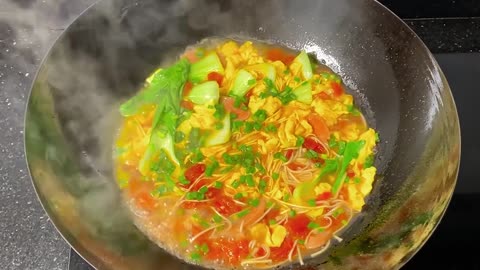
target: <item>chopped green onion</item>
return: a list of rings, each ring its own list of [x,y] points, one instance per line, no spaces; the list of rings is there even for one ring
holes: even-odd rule
[[[255,85],[257,81],[255,80],[257,79],[252,79],[248,81],[248,85],[251,86]]]
[[[315,229],[320,228],[320,227],[321,226],[316,223],[312,221],[306,226],[311,230]]]
[[[261,130],[263,126],[262,122],[257,121],[256,120],[253,124],[254,129],[258,131],[259,131]]]
[[[263,164],[257,163],[256,162],[255,167],[260,173],[265,173],[266,171],[266,169],[261,165]]]
[[[216,181],[214,184],[214,188],[219,189],[221,189],[223,187],[223,183],[219,181]]]
[[[176,131],[175,134],[175,143],[177,143],[181,142],[185,139],[185,135],[184,133],[180,131]]]
[[[361,182],[361,178],[359,177],[355,177],[353,180],[353,181],[355,184],[359,184]]]
[[[216,119],[221,120],[225,117],[225,109],[222,103],[217,103],[219,104],[215,104],[214,109],[215,107],[215,111],[213,115]]]
[[[205,254],[209,252],[209,248],[207,244],[206,245],[205,243],[200,246],[200,251],[204,253]]]
[[[234,167],[235,166],[231,165],[227,167],[226,167],[219,172],[223,174],[230,172]]]
[[[290,196],[292,196],[288,193],[285,193],[282,199],[283,201],[288,202],[290,200]]]
[[[295,217],[296,215],[296,211],[292,209],[289,211],[289,216],[291,217]]]
[[[375,132],[375,142],[378,142],[376,143],[380,142],[380,140],[379,133],[377,132]]]
[[[316,205],[316,200],[315,199],[311,199],[307,201],[307,204],[312,207],[315,207]]]
[[[298,77],[294,77],[294,81],[296,82],[300,82],[302,80]]]
[[[242,179],[243,176],[243,180],[244,178],[246,185],[247,183],[247,186],[251,187],[255,187],[255,182],[252,175],[248,174],[250,175],[242,175],[240,178]]]
[[[232,183],[232,187],[236,189],[241,185],[240,181],[236,180],[235,179]]]
[[[261,179],[259,182],[258,186],[259,188],[260,193],[264,193],[266,189],[267,185],[267,182],[265,180]]]
[[[285,69],[283,72],[284,75],[288,75],[290,73],[289,69]]]
[[[198,252],[192,252],[190,256],[191,260],[195,262],[201,261],[202,257],[202,255]]]
[[[217,130],[221,130],[223,127],[224,126],[223,123],[219,122],[215,124],[215,129]]]
[[[302,136],[297,136],[296,145],[296,147],[301,147],[303,144],[305,140]]]
[[[208,192],[208,187],[206,186],[202,186],[198,191],[199,193],[204,194],[207,192]]]
[[[268,132],[275,132],[277,131],[277,127],[272,123],[268,123],[270,124],[266,125],[265,130]]]
[[[219,215],[215,213],[213,217],[213,221],[216,223],[219,223],[223,221],[223,218]]]
[[[250,174],[254,174],[256,172],[256,168],[253,166],[249,166],[245,168],[246,172],[246,173]]]
[[[254,127],[253,122],[245,122],[245,126],[244,131],[247,133],[249,133],[253,131]]]
[[[272,179],[274,180],[278,180],[280,175],[278,174],[280,173],[275,172],[273,173],[272,174]]]
[[[255,198],[253,199],[252,199],[247,203],[251,206],[256,207],[258,206],[260,202],[259,198]]]
[[[278,159],[284,162],[287,162],[288,161],[287,157],[282,153],[278,152],[274,154],[274,158],[277,159]]]
[[[237,193],[234,195],[234,199],[237,200],[239,200],[243,198],[243,194],[241,193]]]
[[[241,211],[236,214],[237,216],[237,217],[241,218],[249,214],[250,213],[250,209],[245,209]]]
[[[268,115],[266,111],[262,109],[257,110],[254,114],[253,117],[256,121],[262,122],[266,120]]]
[[[178,182],[183,185],[189,185],[190,183],[190,181],[186,179],[187,178],[183,175],[182,175],[178,178]]]
[[[245,153],[247,152],[251,152],[253,150],[252,146],[242,145],[241,144],[238,148],[240,151]]]
[[[369,168],[373,166],[375,158],[373,154],[372,154],[367,157],[363,166],[365,168]]]
[[[213,173],[219,166],[219,165],[218,161],[214,160],[212,164],[208,165],[205,170],[205,175],[209,177],[213,175]]]
[[[310,149],[309,148],[305,154],[305,157],[311,159],[317,159],[319,157],[318,153],[313,150]]]
[[[277,221],[274,219],[270,219],[269,221],[269,225],[273,225],[277,224]]]
[[[243,121],[234,121],[232,124],[232,130],[233,132],[240,131],[241,127],[245,124],[244,123]]]
[[[300,241],[299,239],[297,243],[301,245],[305,245],[305,240],[304,239],[300,239]]]

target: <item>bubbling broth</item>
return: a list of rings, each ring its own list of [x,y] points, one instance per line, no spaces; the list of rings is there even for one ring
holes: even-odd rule
[[[248,41],[241,43],[231,40],[217,40],[188,48],[176,63],[168,67],[161,67],[148,78],[139,93],[120,106],[120,113],[125,117],[115,145],[115,162],[117,181],[140,229],[163,248],[188,262],[218,269],[269,268],[286,263],[297,261],[303,264],[304,259],[322,254],[333,241],[341,241],[340,233],[364,206],[364,200],[371,190],[376,171],[373,165],[375,146],[378,140],[377,132],[369,127],[339,77],[326,67],[318,64],[306,53]]]

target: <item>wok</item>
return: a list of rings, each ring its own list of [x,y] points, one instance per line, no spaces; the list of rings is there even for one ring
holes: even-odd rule
[[[294,49],[305,49],[342,76],[371,125],[379,132],[381,140],[375,164],[379,172],[372,192],[363,211],[342,236],[344,241],[329,248],[324,255],[306,261],[305,267],[294,263],[287,267],[298,269],[398,269],[421,248],[440,221],[454,190],[459,163],[460,139],[458,116],[448,84],[434,58],[418,37],[397,17],[375,0],[310,0],[294,1],[282,0],[244,1],[222,0],[103,0],[84,12],[57,41],[44,61],[34,82],[28,105],[25,129],[26,155],[32,179],[40,200],[59,232],[81,256],[97,269],[193,269],[198,267],[186,264],[165,252],[150,241],[134,225],[123,203],[112,172],[112,145],[120,119],[117,106],[136,91],[142,82],[158,65],[171,62],[187,46],[209,37],[225,37],[265,41]]]

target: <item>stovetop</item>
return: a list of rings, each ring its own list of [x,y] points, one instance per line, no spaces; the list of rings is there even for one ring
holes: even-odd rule
[[[38,202],[30,182],[23,154],[23,114],[30,84],[43,56],[56,38],[69,23],[95,0],[0,0],[0,167],[0,269],[71,270],[91,270],[87,263],[71,250],[54,229]],[[474,253],[478,248],[476,243],[480,242],[480,234],[475,232],[480,226],[480,221],[475,218],[477,211],[474,206],[480,205],[480,183],[477,179],[476,157],[480,149],[480,131],[476,117],[477,100],[480,100],[480,92],[474,79],[480,75],[480,3],[475,0],[446,0],[442,1],[428,0],[379,0],[393,10],[413,28],[435,55],[449,82],[458,108],[462,132],[462,159],[458,183],[452,201],[442,222],[428,242],[403,269],[480,269]]]

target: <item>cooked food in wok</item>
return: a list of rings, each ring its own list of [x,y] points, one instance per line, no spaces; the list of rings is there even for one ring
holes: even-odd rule
[[[177,62],[170,66],[160,68],[147,79],[143,88],[133,97],[120,106],[120,112],[124,118],[115,146],[115,165],[118,184],[123,189],[125,200],[134,214],[137,226],[164,249],[189,262],[216,268],[267,268],[320,255],[335,241],[342,241],[341,232],[362,208],[372,187],[376,171],[373,163],[378,136],[374,129],[369,127],[351,95],[347,93],[340,77],[304,52],[295,52],[274,46],[247,41],[241,44],[232,40],[224,40],[213,45],[199,45],[188,49]]]

